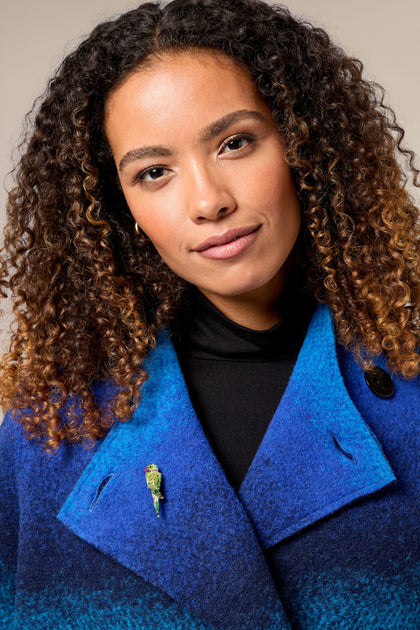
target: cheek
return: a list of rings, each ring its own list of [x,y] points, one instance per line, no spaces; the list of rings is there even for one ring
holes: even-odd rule
[[[299,205],[295,188],[289,168],[283,164],[277,173],[273,170],[271,177],[267,178],[268,184],[271,188],[272,194],[273,197],[277,196],[277,197],[281,203],[285,203],[292,207],[299,206]]]
[[[133,217],[133,222],[136,221],[140,228],[148,237],[153,243],[157,249],[161,247],[174,232],[175,230],[170,217],[166,215],[162,209],[162,205],[139,198],[137,195],[123,192],[128,206]]]
[[[300,205],[290,170],[284,163],[277,169],[271,168],[266,171],[265,185],[261,188],[267,214],[267,218],[272,227],[271,235],[272,233],[273,244],[276,243],[275,251],[278,245],[282,243],[282,249],[291,251],[298,237],[301,224],[301,210]]]
[[[244,183],[244,187],[243,192],[250,198],[261,201],[262,200],[269,204],[273,204],[277,203],[281,205],[286,204],[290,206],[298,205],[297,197],[290,170],[284,159],[283,154],[273,150],[264,160],[253,164]]]
[[[140,216],[137,222],[142,230],[152,242],[160,254],[165,258],[165,252],[169,252],[175,248],[178,241],[179,230],[172,224],[155,217],[152,218],[148,216]]]

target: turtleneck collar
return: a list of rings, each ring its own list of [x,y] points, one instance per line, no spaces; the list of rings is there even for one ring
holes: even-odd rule
[[[268,330],[253,330],[240,325],[227,318],[196,288],[191,288],[188,304],[172,327],[174,340],[178,353],[199,358],[206,358],[245,361],[271,360],[291,358],[297,355],[316,304],[315,299],[307,293],[299,290],[287,291],[281,299],[280,310],[282,317],[280,322]]]

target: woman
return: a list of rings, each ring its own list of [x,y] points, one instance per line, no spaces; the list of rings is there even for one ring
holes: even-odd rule
[[[14,293],[17,328],[2,366],[1,399],[10,410],[1,428],[1,619],[7,628],[398,628],[415,627],[420,618],[419,589],[419,320],[420,288],[418,212],[407,192],[397,156],[406,157],[415,179],[412,154],[400,148],[401,131],[371,85],[362,79],[361,65],[334,46],[323,32],[257,0],[175,0],[163,8],[152,2],[98,27],[62,64],[41,105],[10,197],[2,285]]]

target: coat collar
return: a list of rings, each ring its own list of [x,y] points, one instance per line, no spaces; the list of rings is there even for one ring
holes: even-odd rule
[[[376,438],[364,421],[349,395],[343,380],[338,362],[332,318],[326,305],[316,310],[286,390],[240,489],[239,496],[253,522],[262,545],[267,548],[355,500],[380,489],[396,479]]]
[[[75,533],[178,600],[200,618],[216,628],[249,629],[258,627],[283,629],[289,627],[263,554],[263,548],[274,544],[352,501],[383,487],[395,479],[378,443],[363,421],[348,395],[338,367],[331,319],[327,307],[320,307],[314,316],[288,387],[238,494],[230,486],[193,410],[172,343],[166,334],[162,335],[155,352],[149,356],[146,367],[150,375],[142,393],[142,402],[130,422],[116,424],[93,457],[59,514],[59,518]],[[150,491],[146,486],[144,468],[156,463],[163,475],[161,517],[156,517]]]

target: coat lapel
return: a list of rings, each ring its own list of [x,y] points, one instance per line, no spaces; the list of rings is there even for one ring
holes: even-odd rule
[[[395,481],[395,477],[375,437],[363,420],[348,394],[338,364],[332,320],[327,306],[320,306],[314,315],[287,388],[239,492],[240,499],[254,525],[263,547],[267,548],[355,500],[374,492]]]
[[[233,491],[204,434],[192,407],[173,347],[168,336],[164,333],[146,365],[150,376],[142,392],[142,402],[131,421],[116,424],[92,459],[58,516],[73,532],[115,559],[183,604],[194,614],[216,628],[249,630],[261,627],[265,630],[289,628],[262,551],[355,500],[370,494],[394,481],[395,477],[375,437],[364,422],[348,394],[337,361],[333,327],[328,308],[320,307],[314,315],[289,384],[238,494]],[[144,470],[148,464],[156,464],[163,474],[161,517],[157,519],[150,491],[146,484]]]
[[[170,595],[207,623],[222,629],[285,629],[289,626],[252,525],[240,501],[228,482],[204,434],[190,402],[174,349],[167,335],[163,333],[156,349],[149,357],[146,366],[150,375],[142,393],[142,402],[131,420],[125,424],[117,423],[93,457],[59,514],[59,519],[76,534]],[[155,463],[163,475],[160,519],[156,516],[151,494],[146,484],[145,467]]]

